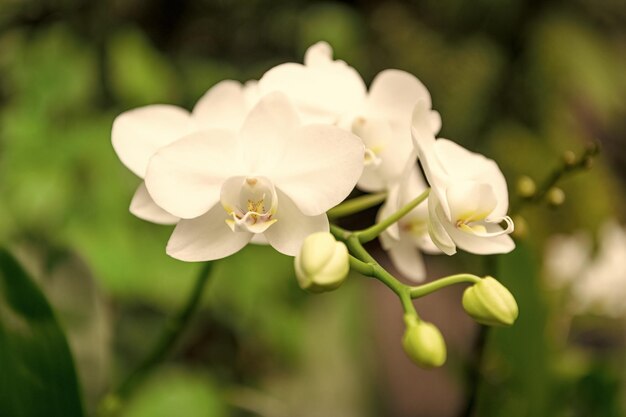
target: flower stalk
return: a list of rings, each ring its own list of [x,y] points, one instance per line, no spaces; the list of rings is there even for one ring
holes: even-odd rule
[[[410,212],[424,201],[425,201],[429,194],[430,189],[427,189],[414,199],[394,213],[388,217],[368,228],[355,233],[361,243],[365,243],[375,239],[377,237],[385,230]]]
[[[207,261],[202,267],[196,278],[193,288],[183,307],[175,315],[168,319],[158,340],[151,350],[134,371],[129,374],[112,392],[106,395],[99,407],[99,415],[104,416],[116,415],[122,404],[123,399],[127,398],[132,391],[146,379],[156,366],[160,364],[170,353],[189,324],[191,318],[198,309],[202,295],[210,277],[213,264]]]
[[[474,284],[481,281],[480,277],[470,274],[458,274],[442,278],[429,283],[417,286],[410,286],[403,283],[378,263],[364,247],[363,243],[374,239],[384,230],[410,212],[427,198],[429,190],[428,189],[399,210],[372,227],[359,231],[348,231],[334,224],[330,224],[330,230],[336,239],[345,243],[350,253],[349,261],[351,269],[363,275],[377,279],[395,293],[399,298],[406,315],[418,317],[411,300],[425,296],[446,287],[460,283],[469,283]]]
[[[330,220],[348,216],[376,206],[382,203],[387,198],[387,193],[381,192],[382,193],[371,194],[367,194],[347,200],[331,209],[327,213]]]

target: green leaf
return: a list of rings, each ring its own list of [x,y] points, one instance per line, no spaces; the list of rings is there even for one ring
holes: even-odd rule
[[[18,263],[5,249],[0,250],[0,415],[15,417],[66,417],[83,416],[82,406],[75,369],[67,341],[45,297]]]

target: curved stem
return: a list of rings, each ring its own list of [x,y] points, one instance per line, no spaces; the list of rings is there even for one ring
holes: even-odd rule
[[[350,257],[350,264],[352,268],[363,275],[375,278],[392,290],[400,299],[405,315],[417,316],[410,294],[410,287],[402,283],[379,264],[367,251],[363,246],[356,234],[351,234],[345,241],[346,245],[353,256]],[[341,235],[345,235],[345,230],[338,228]]]
[[[383,202],[387,196],[387,193],[379,193],[375,194],[368,194],[345,201],[331,209],[326,213],[330,219],[334,219],[347,216],[364,210],[375,206]]]
[[[127,397],[150,373],[154,368],[157,365],[166,358],[188,325],[191,317],[197,310],[205,287],[208,281],[212,267],[212,263],[206,263],[202,267],[197,277],[193,288],[183,308],[179,311],[166,322],[164,329],[157,342],[149,353],[138,366],[112,393],[108,394],[103,403],[104,408],[111,408],[112,405],[118,406],[121,399]]]
[[[406,215],[426,199],[429,195],[430,189],[425,190],[425,191],[410,202],[388,217],[368,228],[360,231],[354,232],[358,236],[360,243],[365,243],[374,239],[383,231]]]
[[[469,283],[474,284],[481,281],[481,278],[472,274],[456,274],[433,281],[429,283],[413,287],[410,288],[410,295],[413,299],[425,296],[448,286],[460,283]]]
[[[555,168],[549,176],[543,180],[533,195],[527,198],[518,199],[515,201],[511,210],[512,213],[518,213],[526,204],[533,203],[537,203],[543,200],[552,187],[556,186],[564,178],[574,173],[588,168],[593,159],[599,152],[599,148],[597,144],[593,143],[585,149],[582,155],[572,161],[563,161],[559,166]]]

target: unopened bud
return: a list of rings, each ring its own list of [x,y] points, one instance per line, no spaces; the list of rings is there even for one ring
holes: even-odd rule
[[[482,324],[492,326],[509,326],[513,324],[519,315],[519,309],[514,297],[502,284],[492,277],[488,276],[477,283],[467,288],[463,295],[462,303],[465,310],[475,321]]]
[[[519,195],[524,198],[528,198],[534,195],[536,191],[536,185],[534,181],[529,177],[524,175],[519,178],[517,184],[517,190]]]
[[[565,200],[565,195],[564,191],[560,188],[556,187],[552,187],[548,192],[546,196],[547,201],[551,206],[556,207],[557,207],[563,204]]]
[[[569,150],[566,150],[562,155],[562,157],[563,161],[566,166],[572,166],[577,163],[577,159],[576,155],[573,151]]]
[[[420,321],[417,317],[408,315],[405,317],[406,329],[402,341],[403,348],[408,357],[416,364],[421,367],[428,368],[437,367],[441,366],[445,363],[447,354],[445,342],[441,333],[437,327],[431,323]]]
[[[340,286],[348,275],[349,269],[349,254],[345,244],[336,240],[333,235],[327,232],[320,232],[309,235],[305,240],[299,253],[294,260],[296,276],[299,284],[302,289],[315,293],[333,290]]]

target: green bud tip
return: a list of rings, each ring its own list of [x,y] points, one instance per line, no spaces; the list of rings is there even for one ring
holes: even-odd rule
[[[406,324],[406,329],[402,341],[403,348],[408,357],[416,364],[421,367],[426,368],[440,367],[445,363],[447,355],[446,346],[443,336],[437,327],[431,323],[421,321],[415,316],[409,315],[405,315],[404,319]]]
[[[563,161],[566,166],[572,166],[577,163],[577,159],[576,154],[572,151],[571,150],[567,150],[563,153],[562,157]]]
[[[488,276],[477,283],[467,288],[463,295],[462,303],[465,310],[473,319],[479,323],[490,326],[510,326],[515,322],[519,314],[518,306],[512,294],[502,284],[492,277]]]
[[[333,290],[339,287],[345,280],[349,272],[349,255],[348,250],[345,244],[336,240],[333,235],[327,232],[319,232],[310,235],[306,238],[299,253],[294,260],[294,265],[297,279],[301,288],[309,292],[318,293]]]

